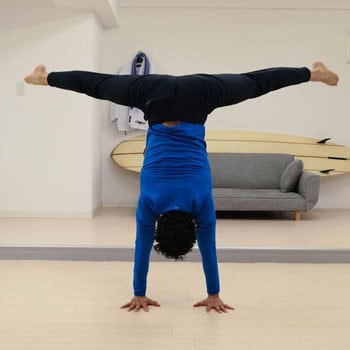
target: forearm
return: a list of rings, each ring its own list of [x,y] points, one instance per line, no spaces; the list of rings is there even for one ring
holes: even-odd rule
[[[150,254],[152,247],[152,242],[143,242],[139,241],[136,241],[135,252],[135,256],[133,274],[133,283],[134,295],[141,297],[146,295],[147,281],[147,276],[149,268],[149,262]]]
[[[133,276],[133,287],[135,296],[146,296],[147,280],[147,276],[149,268],[149,263],[150,255],[153,244],[153,240],[154,228],[138,224],[137,235],[135,245],[134,265]]]
[[[208,295],[218,295],[220,291],[220,283],[218,265],[217,261],[216,252],[212,252],[208,254],[202,252],[202,261],[206,282],[206,287]]]
[[[150,255],[154,240],[155,226],[155,217],[142,196],[140,196],[138,203],[136,214],[136,233],[135,248],[134,261],[133,280],[134,296],[145,296],[147,284],[147,277],[149,266]]]
[[[206,229],[199,232],[197,240],[201,255],[202,259],[202,264],[205,276],[206,282],[206,286],[208,295],[218,295],[220,291],[220,285],[218,265],[216,250],[215,237],[215,224]]]

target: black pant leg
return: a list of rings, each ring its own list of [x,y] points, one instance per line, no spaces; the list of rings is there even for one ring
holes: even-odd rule
[[[253,90],[254,90],[252,98],[258,97],[269,92],[289,86],[298,84],[306,82],[310,80],[311,73],[308,68],[288,68],[282,67],[280,68],[273,68],[261,70],[243,74],[244,77],[248,78],[253,86]]]
[[[66,72],[53,72],[48,75],[48,83],[50,86],[82,93],[98,99],[108,100],[115,103],[127,106],[134,106],[142,109],[144,107],[142,99],[143,95],[138,91],[138,87],[143,76],[121,75],[104,74],[85,71],[68,71]]]
[[[206,87],[208,99],[208,114],[216,108],[236,104],[248,99],[255,98],[281,88],[306,82],[310,80],[310,71],[307,67],[295,68],[280,67],[261,70],[240,74],[228,74],[206,75],[202,75]]]

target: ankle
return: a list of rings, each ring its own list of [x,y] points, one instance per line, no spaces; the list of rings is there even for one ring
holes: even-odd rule
[[[321,72],[319,70],[315,69],[310,69],[310,81],[320,81],[320,74]]]
[[[47,81],[48,74],[46,73],[40,73],[38,76],[38,83],[41,85],[48,85],[48,79]]]

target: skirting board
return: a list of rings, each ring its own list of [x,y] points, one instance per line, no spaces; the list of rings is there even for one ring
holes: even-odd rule
[[[0,218],[89,218],[87,219],[94,217],[98,211],[102,208],[102,203],[95,208],[90,211],[73,212],[53,211],[0,211]]]
[[[254,263],[350,263],[350,249],[330,249],[316,248],[312,249],[296,248],[245,247],[234,247],[228,248],[217,248],[218,262]],[[107,247],[99,246],[94,247],[88,246],[35,246],[13,245],[0,245],[0,259],[31,260],[60,260],[83,261],[133,261],[134,257],[134,248],[130,247],[123,247],[111,246]],[[201,259],[198,248],[194,248],[192,252],[187,255],[185,261],[194,262],[200,262]],[[152,250],[151,261],[171,261],[153,251]]]

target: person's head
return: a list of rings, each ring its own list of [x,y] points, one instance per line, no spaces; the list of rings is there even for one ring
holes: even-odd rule
[[[176,260],[182,260],[187,253],[191,251],[193,246],[196,241],[196,233],[197,229],[195,221],[189,213],[183,211],[173,210],[174,211],[169,211],[159,216],[156,226],[155,237],[156,244],[154,248],[157,252],[168,258],[172,258]]]

